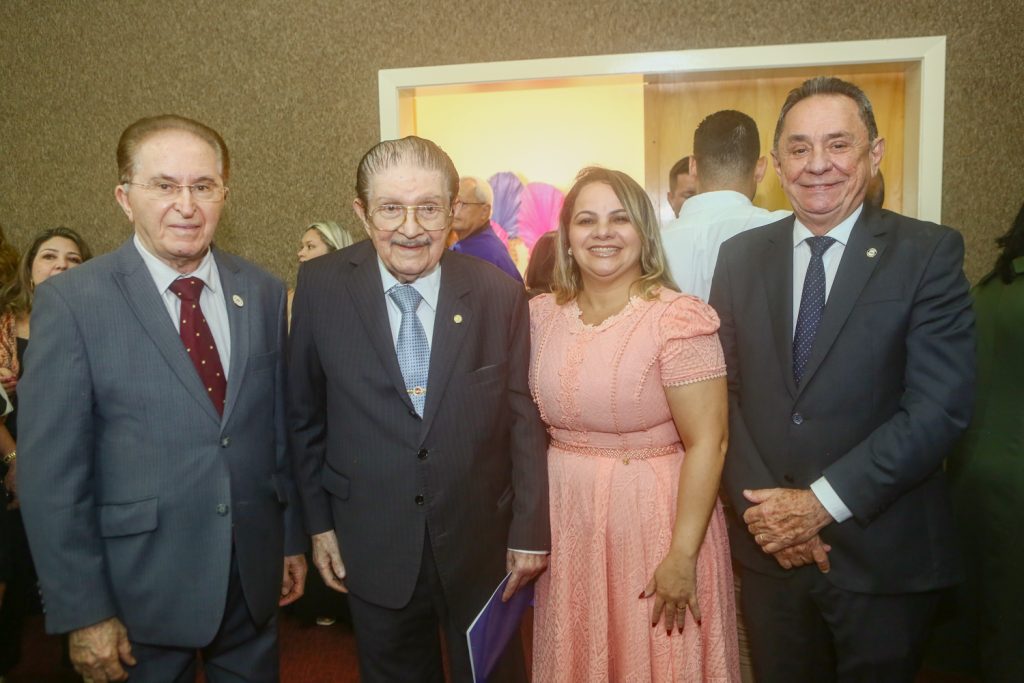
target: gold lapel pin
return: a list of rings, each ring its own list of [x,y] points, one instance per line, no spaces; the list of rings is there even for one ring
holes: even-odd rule
[[[240,295],[236,294],[232,296],[232,302],[238,307],[244,307],[244,301]]]
[[[460,314],[455,314],[453,318],[453,321],[457,324],[461,324],[463,320],[463,316]]]
[[[873,258],[877,256],[878,252],[877,248],[871,247],[866,252],[866,256],[869,258]]]

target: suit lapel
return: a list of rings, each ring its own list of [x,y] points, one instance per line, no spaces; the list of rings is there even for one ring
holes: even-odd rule
[[[115,280],[129,306],[143,328],[174,373],[207,414],[219,424],[221,420],[209,397],[168,313],[160,292],[158,292],[151,275],[130,239],[117,252],[118,267],[114,274]]]
[[[458,258],[448,258],[447,251],[441,261],[441,281],[431,343],[430,363],[422,433],[426,435],[438,410],[457,358],[460,354],[462,343],[469,329],[477,324],[475,311],[469,306],[468,295],[472,288],[472,283]]]
[[[828,297],[801,383],[801,390],[808,386],[842,329],[868,280],[882,258],[888,243],[885,226],[876,214],[866,205],[853,228]]]
[[[350,260],[354,268],[352,276],[347,280],[353,304],[367,332],[370,341],[395,389],[410,410],[414,408],[407,392],[395,350],[395,346],[389,322],[382,282],[375,251],[370,244],[366,248],[358,249]]]
[[[768,244],[764,254],[762,273],[764,280],[764,289],[767,295],[772,331],[778,359],[787,388],[791,396],[795,396],[797,391],[792,372],[793,286],[793,252],[792,237],[794,220],[789,218],[770,230],[767,239]]]
[[[223,419],[225,425],[237,403],[249,356],[249,335],[252,307],[249,295],[248,279],[232,258],[214,249],[214,254],[217,264],[221,287],[220,294],[224,297],[228,315],[231,351],[226,400]],[[235,305],[235,296],[243,305]]]

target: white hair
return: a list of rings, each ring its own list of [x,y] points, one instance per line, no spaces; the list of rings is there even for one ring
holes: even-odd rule
[[[460,182],[464,182],[468,181],[474,183],[474,197],[476,201],[487,204],[493,208],[493,190],[488,181],[472,176],[464,176],[460,178]]]

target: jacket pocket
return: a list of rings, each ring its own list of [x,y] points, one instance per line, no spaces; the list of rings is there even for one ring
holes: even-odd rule
[[[101,536],[105,538],[125,536],[153,531],[157,528],[158,516],[158,497],[129,503],[107,504],[99,506],[99,523]]]
[[[334,470],[329,466],[325,464],[322,471],[322,487],[335,497],[341,500],[348,500],[350,493],[350,480]]]

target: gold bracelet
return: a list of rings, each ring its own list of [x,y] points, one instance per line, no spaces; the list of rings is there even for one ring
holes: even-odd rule
[[[12,463],[16,460],[17,456],[16,450],[12,450],[11,452],[3,456],[2,459],[3,464],[8,465]]]

